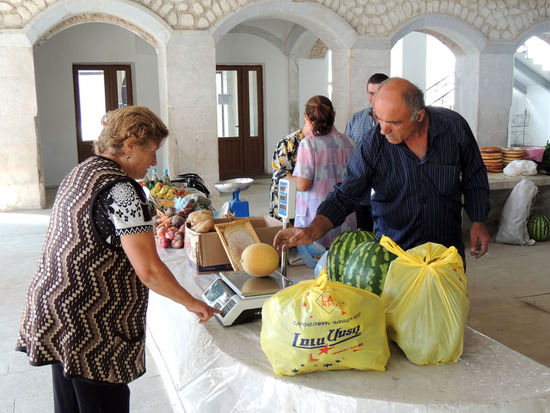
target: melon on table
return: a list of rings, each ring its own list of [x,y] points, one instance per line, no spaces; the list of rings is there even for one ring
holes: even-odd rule
[[[257,277],[263,277],[268,275],[275,271],[279,265],[279,255],[276,249],[271,245],[264,243],[253,243],[245,248],[241,255],[240,262],[244,271],[250,275]]]

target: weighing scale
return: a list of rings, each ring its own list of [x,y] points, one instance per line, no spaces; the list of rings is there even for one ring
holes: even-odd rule
[[[279,181],[278,204],[278,214],[281,219],[282,217],[283,229],[286,229],[290,220],[295,217],[296,189],[296,181],[288,179],[282,179]],[[281,270],[286,278],[287,268],[288,263],[287,256],[287,252],[286,250],[281,253]]]
[[[233,199],[225,203],[219,211],[230,212],[236,217],[249,217],[249,206],[248,201],[239,199],[239,193],[249,188],[253,182],[253,179],[249,178],[237,178],[232,180],[222,181],[215,184],[216,189],[221,193],[233,193]]]
[[[243,271],[219,272],[220,277],[211,284],[202,295],[203,300],[212,307],[221,310],[221,314],[214,314],[225,327],[245,322],[261,317],[262,306],[266,300],[281,290],[293,284],[287,277],[287,251],[283,251],[281,255],[281,272],[275,271],[266,277],[254,277]],[[286,228],[290,219],[294,218],[295,212],[296,182],[288,179],[284,179],[279,182],[279,196],[278,207],[279,215],[283,220],[283,228]],[[236,191],[238,196],[239,185],[245,189],[250,186],[253,180],[248,178],[242,178],[234,180],[222,182],[214,185],[221,192]],[[248,202],[246,206],[248,214]]]
[[[253,320],[261,317],[262,306],[266,300],[282,289],[289,285],[289,281],[282,273],[275,271],[270,275],[263,277],[255,277],[250,275],[243,271],[236,271],[232,272],[219,272],[220,277],[211,284],[202,295],[203,300],[212,307],[221,310],[221,314],[214,314],[224,326],[230,326]]]

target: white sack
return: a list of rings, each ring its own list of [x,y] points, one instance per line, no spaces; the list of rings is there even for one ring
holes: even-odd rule
[[[509,176],[515,177],[518,176],[524,176],[537,175],[537,165],[534,161],[530,160],[514,160],[509,163],[503,170],[503,174]]]
[[[494,242],[498,243],[520,245],[532,245],[536,242],[530,238],[527,227],[527,224],[538,189],[536,185],[529,179],[523,179],[516,184],[508,198],[501,212],[498,232],[495,237]]]

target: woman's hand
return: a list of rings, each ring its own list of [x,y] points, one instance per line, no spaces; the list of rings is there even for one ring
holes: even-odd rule
[[[207,321],[212,317],[214,313],[221,313],[221,311],[212,307],[208,305],[202,301],[197,299],[193,299],[189,304],[185,305],[186,309],[190,312],[195,313],[198,317],[201,324]]]

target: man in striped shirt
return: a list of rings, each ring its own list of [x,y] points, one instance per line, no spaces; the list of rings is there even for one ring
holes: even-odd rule
[[[284,250],[293,246],[310,244],[332,228],[341,224],[367,190],[374,188],[375,192],[371,200],[375,234],[379,237],[385,234],[405,250],[432,241],[446,246],[455,246],[465,261],[465,249],[462,237],[462,207],[466,211],[472,223],[470,231],[470,254],[478,258],[486,253],[490,237],[484,225],[490,207],[488,178],[478,147],[472,132],[464,118],[457,113],[447,109],[424,106],[423,93],[409,81],[399,78],[391,78],[381,84],[376,96],[374,111],[380,123],[368,133],[358,146],[348,164],[346,175],[319,207],[312,223],[307,228],[290,228],[278,233],[274,241],[275,248]]]

